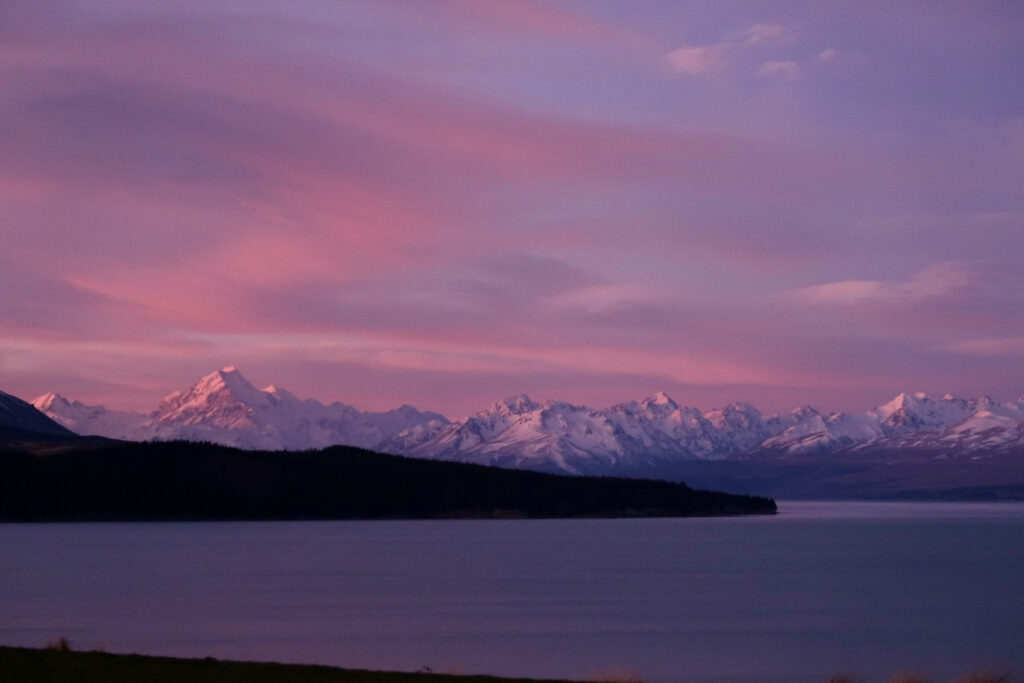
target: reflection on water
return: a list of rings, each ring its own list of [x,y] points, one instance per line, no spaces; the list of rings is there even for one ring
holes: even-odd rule
[[[915,670],[947,679],[972,668],[1024,669],[1024,506],[917,503],[780,503],[780,516],[767,518],[614,520],[83,524],[0,525],[0,643],[37,646],[61,634],[83,647],[162,654],[305,662],[411,670],[422,667],[514,675],[580,677],[605,672],[630,672],[652,681],[818,681],[839,671],[877,680],[894,671]]]

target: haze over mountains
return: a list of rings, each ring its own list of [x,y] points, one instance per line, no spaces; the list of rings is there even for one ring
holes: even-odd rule
[[[382,413],[362,412],[346,404],[303,400],[276,386],[258,390],[234,368],[225,368],[200,379],[192,388],[168,396],[149,414],[106,410],[50,393],[36,399],[32,404],[47,416],[76,433],[132,440],[200,440],[248,449],[297,450],[345,444],[401,455],[573,474],[642,474],[687,461],[788,460],[840,456],[856,458],[890,451],[942,458],[985,458],[1024,449],[1024,398],[1000,404],[986,397],[968,399],[904,393],[865,414],[824,413],[807,405],[784,415],[767,416],[747,403],[734,403],[722,409],[708,410],[680,406],[664,393],[598,410],[554,400],[540,404],[523,395],[506,398],[471,416],[454,421],[408,406]]]

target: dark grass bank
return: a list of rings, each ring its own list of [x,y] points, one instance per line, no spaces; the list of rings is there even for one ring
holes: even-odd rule
[[[4,683],[314,683],[559,683],[534,679],[506,678],[478,675],[454,675],[431,673],[402,673],[345,669],[325,666],[227,661],[212,659],[188,659],[93,652],[81,652],[56,649],[31,649],[0,646],[0,680]]]

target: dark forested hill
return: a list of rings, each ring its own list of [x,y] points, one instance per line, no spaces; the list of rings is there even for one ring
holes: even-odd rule
[[[770,499],[689,489],[685,484],[620,478],[571,477],[384,455],[350,447],[335,447],[319,451],[289,452],[244,451],[221,446],[185,442],[117,443],[51,451],[46,456],[20,449],[0,450],[0,520],[330,519],[423,518],[695,516],[775,513],[775,503]]]

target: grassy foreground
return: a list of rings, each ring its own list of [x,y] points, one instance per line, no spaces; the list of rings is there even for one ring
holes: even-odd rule
[[[194,659],[72,651],[56,649],[33,649],[0,646],[0,680],[4,683],[294,683],[566,683],[531,679],[515,679],[478,675],[465,676],[429,673],[400,673],[346,669],[316,665],[300,665],[217,660],[212,658]]]

